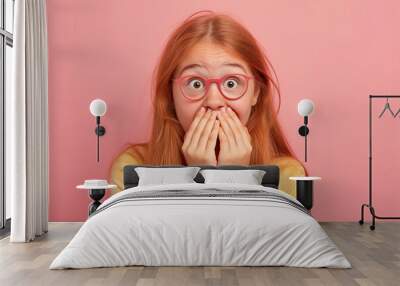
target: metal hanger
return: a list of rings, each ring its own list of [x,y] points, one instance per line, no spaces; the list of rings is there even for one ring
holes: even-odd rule
[[[400,112],[400,107],[394,116],[394,117],[398,117],[397,116]]]
[[[393,115],[391,116],[396,117],[400,110],[396,112],[396,116],[394,113],[391,109],[390,105],[389,100],[390,99],[386,98],[387,101],[386,102],[383,110],[379,116],[379,118],[381,118],[385,112],[386,110],[390,110],[388,111]]]

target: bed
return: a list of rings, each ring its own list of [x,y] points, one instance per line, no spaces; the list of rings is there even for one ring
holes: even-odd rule
[[[262,170],[264,174],[261,179],[261,184],[205,182],[203,175],[199,171],[192,182],[145,185],[139,185],[138,167],[161,168],[161,166],[149,166],[133,165],[124,167],[124,190],[106,199],[82,226],[75,236],[50,265],[50,269],[110,267],[135,265],[154,266],[273,266],[351,268],[350,263],[304,206],[289,195],[277,189],[279,182],[279,167],[270,165],[234,166],[197,166],[202,170]],[[185,166],[162,166],[162,168],[178,168]]]

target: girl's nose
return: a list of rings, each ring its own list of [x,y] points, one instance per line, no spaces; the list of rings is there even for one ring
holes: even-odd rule
[[[209,88],[205,97],[203,105],[204,107],[209,108],[213,110],[217,110],[222,107],[227,105],[226,104],[225,99],[224,97],[219,90],[217,85],[216,83],[212,83],[209,87]]]

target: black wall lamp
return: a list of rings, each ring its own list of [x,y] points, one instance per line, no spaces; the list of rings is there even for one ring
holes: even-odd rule
[[[314,102],[308,99],[302,99],[298,104],[298,113],[302,116],[304,117],[304,125],[301,126],[298,130],[299,134],[305,138],[305,162],[307,162],[307,135],[309,134],[308,121],[308,116],[312,113],[314,109]]]
[[[92,115],[96,117],[96,124],[95,133],[97,136],[97,162],[99,162],[99,137],[104,135],[106,131],[104,127],[100,125],[100,117],[104,116],[107,110],[107,107],[106,102],[100,99],[94,99],[90,104],[90,111]]]

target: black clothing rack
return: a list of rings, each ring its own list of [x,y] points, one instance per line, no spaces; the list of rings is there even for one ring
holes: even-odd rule
[[[373,230],[375,229],[375,219],[400,219],[400,217],[388,217],[378,216],[373,206],[372,193],[372,103],[373,99],[383,99],[396,98],[400,98],[400,95],[369,95],[369,204],[362,204],[361,209],[361,220],[358,222],[361,226],[364,222],[364,209],[365,207],[369,208],[372,218],[372,225],[370,225],[370,229]]]

